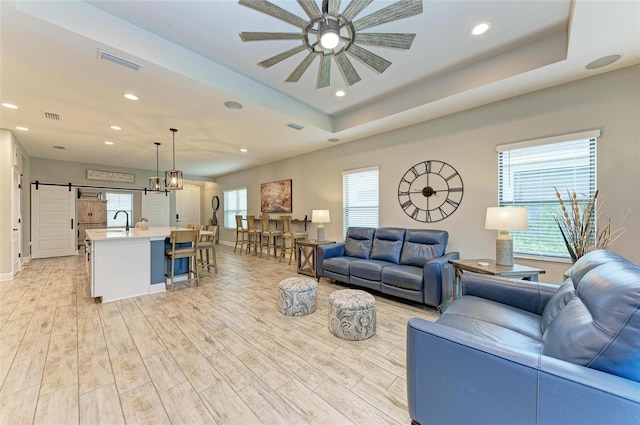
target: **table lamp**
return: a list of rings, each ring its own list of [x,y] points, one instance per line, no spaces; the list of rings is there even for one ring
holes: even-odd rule
[[[312,210],[312,223],[318,223],[317,230],[317,241],[325,241],[325,234],[324,223],[330,223],[330,217],[329,210]]]
[[[496,242],[496,264],[504,266],[513,266],[513,241],[508,231],[524,231],[528,230],[528,221],[526,208],[522,207],[488,207],[486,214],[485,229],[490,230],[498,230],[499,232]]]

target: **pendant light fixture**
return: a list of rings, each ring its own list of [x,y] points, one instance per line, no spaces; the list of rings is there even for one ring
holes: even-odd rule
[[[160,176],[159,175],[159,146],[162,144],[159,142],[153,142],[156,146],[156,176],[149,178],[149,184],[148,189],[153,193],[165,193],[165,178]]]
[[[170,130],[173,134],[173,169],[167,170],[165,172],[165,182],[167,190],[183,190],[183,173],[181,170],[177,170],[175,164],[175,134],[178,130],[174,128],[170,128]]]

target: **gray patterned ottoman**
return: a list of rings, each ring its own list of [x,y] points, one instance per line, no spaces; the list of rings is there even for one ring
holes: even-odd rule
[[[329,329],[332,334],[342,339],[358,341],[367,339],[375,335],[376,325],[376,311],[375,298],[370,294],[361,290],[346,289],[333,292],[329,297],[329,309],[328,313],[329,323]]]
[[[316,311],[317,307],[317,284],[314,279],[299,277],[293,277],[282,280],[279,284],[279,309],[281,313],[291,316],[300,316],[310,314]]]

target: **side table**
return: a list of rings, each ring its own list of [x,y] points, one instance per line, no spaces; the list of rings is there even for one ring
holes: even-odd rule
[[[496,265],[495,260],[485,259],[470,259],[468,260],[450,260],[449,263],[453,265],[454,270],[453,279],[453,299],[457,299],[460,288],[459,282],[464,271],[468,271],[483,274],[512,278],[519,278],[532,281],[538,281],[538,275],[546,273],[544,269],[535,268],[516,264],[509,266]],[[486,262],[489,266],[482,266],[477,263]]]
[[[302,240],[296,241],[297,257],[297,273],[307,275],[319,280],[319,277],[317,273],[317,250],[318,246],[322,245],[335,243],[335,241]]]

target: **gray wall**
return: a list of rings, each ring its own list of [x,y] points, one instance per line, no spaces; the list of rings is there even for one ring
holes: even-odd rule
[[[640,170],[640,65],[524,95],[361,140],[330,147],[326,149],[275,163],[217,178],[220,191],[247,186],[249,215],[260,213],[259,196],[260,183],[293,178],[293,218],[311,217],[311,209],[330,209],[331,222],[325,225],[327,239],[342,240],[342,170],[378,165],[380,170],[380,226],[445,229],[450,233],[449,251],[460,251],[461,258],[494,258],[497,232],[484,230],[485,208],[497,205],[497,160],[496,145],[601,128],[602,134],[598,142],[598,188],[605,201],[601,206],[600,223],[612,216],[614,225],[620,223],[622,214],[630,213],[623,221],[624,233],[610,248],[640,264]],[[454,166],[464,179],[464,197],[458,210],[445,220],[430,224],[417,222],[405,215],[398,202],[397,191],[400,178],[413,164],[430,159],[441,160]],[[540,280],[558,283],[569,264],[543,261],[519,260],[517,262],[547,269],[547,275]],[[222,229],[221,241],[233,242],[236,234],[232,229]],[[311,236],[315,234],[315,225],[310,225]]]

